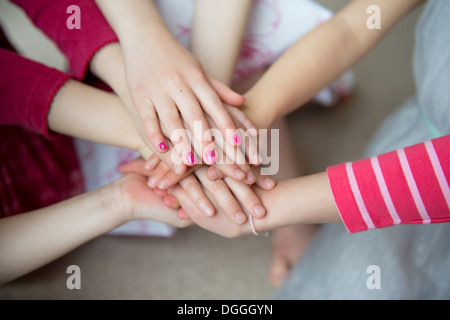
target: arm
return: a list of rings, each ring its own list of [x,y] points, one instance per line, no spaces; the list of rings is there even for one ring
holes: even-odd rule
[[[178,42],[169,32],[152,1],[135,0],[126,2],[115,0],[111,1],[98,0],[97,3],[119,37],[124,54],[126,81],[132,103],[131,108],[135,108],[139,119],[134,119],[144,140],[150,142],[156,150],[162,152],[167,150],[167,142],[162,133],[162,128],[173,145],[183,151],[183,159],[187,165],[193,165],[192,161],[185,161],[186,157],[192,150],[183,126],[182,117],[190,131],[194,132],[194,122],[202,123],[202,135],[194,135],[195,141],[199,149],[198,156],[208,163],[209,159],[205,155],[207,151],[214,147],[214,143],[201,136],[208,131],[209,125],[205,118],[204,113],[209,115],[217,125],[232,146],[236,143],[234,138],[236,128],[230,116],[223,105],[222,100],[231,104],[242,103],[242,97],[206,75],[197,59]],[[180,132],[183,140],[179,141],[172,134]]]
[[[92,58],[101,48],[110,43],[117,42],[118,38],[105,19],[93,0],[79,0],[75,2],[70,0],[12,0],[10,1],[21,7],[34,24],[46,34],[58,47],[68,60],[70,70],[79,81],[84,78],[88,69],[89,64]],[[67,8],[75,3],[80,8],[81,14],[81,29],[72,30],[68,28],[66,24],[70,14],[67,13]]]
[[[194,18],[192,27],[191,42],[191,52],[197,57],[208,74],[214,78],[230,86],[236,63],[240,53],[242,41],[244,36],[248,18],[252,4],[252,0],[220,0],[216,1],[200,0],[196,0]]]
[[[328,174],[331,187],[337,207],[349,232],[355,232],[401,224],[424,224],[446,222],[450,221],[450,134],[443,137],[370,158],[351,163],[347,163],[328,168]]]
[[[117,146],[137,151],[144,149],[144,144],[137,133],[130,117],[119,98],[113,94],[91,87],[75,80],[69,80],[58,92],[53,99],[50,110],[47,117],[49,128],[54,131],[60,133],[70,136],[105,144]]]
[[[128,175],[104,187],[45,208],[5,218],[0,219],[0,270],[0,284],[11,281],[36,269],[58,258],[85,243],[115,228],[128,221],[139,219],[149,219],[182,227],[190,224],[177,218],[175,210],[165,207],[161,200],[147,187],[145,179],[136,175]]]
[[[262,231],[300,223],[313,224],[320,223],[343,222],[350,233],[400,224],[420,224],[450,222],[450,134],[443,137],[371,158],[328,168],[327,172],[278,182],[276,187],[270,191],[254,188],[269,212],[264,219],[255,220],[256,230]],[[252,232],[250,224],[237,225],[229,222],[224,213],[219,211],[213,218],[206,218],[196,210],[181,188],[176,187],[170,190],[178,200],[181,206],[195,223],[211,231],[227,237],[235,237]],[[203,174],[200,179],[205,179]]]
[[[130,117],[119,98],[113,94],[94,88],[75,80],[69,75],[55,69],[27,59],[11,51],[0,49],[0,71],[4,76],[0,81],[0,124],[4,125],[21,126],[50,138],[52,131],[97,142],[143,151],[149,156],[148,151],[137,133]]]
[[[43,65],[27,59],[14,52],[9,51],[4,49],[0,49],[0,71],[3,76],[0,80],[0,115],[0,125],[4,125],[21,126],[33,132],[49,137],[51,136],[47,126],[46,116],[49,110],[54,94],[72,77],[55,69],[47,67]]]
[[[313,30],[299,40],[280,57],[246,95],[245,111],[255,125],[261,128],[269,128],[275,119],[282,117],[300,106],[312,98],[317,92],[355,64],[392,29],[399,20],[422,0],[401,0],[397,1],[383,0],[354,0],[341,10],[331,19]],[[366,10],[369,5],[377,5],[381,8],[382,26],[380,30],[369,30],[366,25],[367,17]]]

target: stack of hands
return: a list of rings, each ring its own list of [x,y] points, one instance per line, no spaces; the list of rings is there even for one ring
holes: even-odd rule
[[[274,122],[302,105],[355,64],[409,11],[422,0],[395,1],[377,0],[384,13],[383,29],[375,32],[366,28],[366,8],[372,4],[371,0],[352,1],[331,19],[297,41],[255,82],[242,84],[237,93],[230,88],[252,0],[197,0],[189,50],[182,46],[170,32],[152,1],[95,0],[98,6],[120,41],[106,44],[93,55],[88,69],[113,90],[114,94],[98,89],[76,80],[69,80],[62,85],[52,101],[47,117],[48,128],[56,132],[96,142],[139,151],[143,157],[121,165],[122,178],[101,188],[48,207],[0,219],[0,243],[8,243],[10,249],[0,252],[0,282],[6,282],[48,263],[87,241],[112,230],[129,221],[146,219],[183,227],[193,223],[223,236],[233,237],[286,226],[342,221],[335,204],[326,172],[276,182],[260,172],[261,164],[267,165],[260,156],[260,148],[271,148],[258,135],[259,129],[270,129]]]
[[[244,96],[235,92],[228,87],[238,55],[247,17],[252,1],[242,1],[212,6],[206,2],[199,2],[199,10],[210,10],[209,15],[218,15],[220,5],[229,7],[230,16],[239,30],[227,30],[221,33],[235,33],[227,38],[231,49],[229,53],[219,52],[224,44],[217,45],[217,51],[228,68],[216,68],[217,62],[211,62],[211,73],[216,74],[220,81],[210,76],[195,55],[183,47],[169,31],[151,1],[139,1],[133,7],[120,1],[97,1],[100,8],[119,38],[120,43],[111,44],[100,50],[92,60],[91,70],[114,89],[128,111],[140,140],[138,149],[143,157],[121,166],[121,172],[125,174],[138,174],[148,179],[147,185],[171,208],[178,208],[178,218],[196,223],[205,216],[224,215],[237,224],[243,224],[250,219],[255,234],[252,218],[262,219],[267,211],[253,187],[269,190],[275,186],[275,181],[268,176],[261,175],[259,168],[262,160],[258,152],[258,129],[244,112]],[[194,49],[205,55],[202,51],[211,50],[210,55],[215,53],[205,36],[194,34],[206,29],[199,25],[193,32]],[[216,23],[228,24],[227,17],[222,17],[223,22]]]

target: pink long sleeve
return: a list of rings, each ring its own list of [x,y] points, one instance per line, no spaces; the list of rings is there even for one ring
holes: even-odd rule
[[[17,54],[7,40],[0,28],[0,94],[0,218],[44,207],[61,201],[79,194],[84,190],[83,179],[75,150],[70,137],[65,136],[50,132],[47,124],[47,115],[54,97],[58,90],[72,76],[27,59]]]
[[[93,0],[10,0],[22,8],[36,26],[44,32],[49,38],[53,40],[68,60],[71,71],[77,79],[82,80],[85,76],[90,62],[95,53],[101,48],[109,43],[118,41],[117,37]],[[67,26],[67,20],[71,14],[67,12],[67,8],[72,5],[77,5],[80,9],[80,13],[81,29],[69,29]]]
[[[344,223],[350,233],[400,224],[421,224],[450,222],[450,134],[443,137],[370,158],[365,159],[351,163],[346,163],[328,168],[327,172],[330,184],[337,207]]]
[[[71,76],[57,70],[27,59],[14,52],[0,48],[0,73],[2,76],[0,79],[0,125],[16,126],[20,126],[32,132],[49,137],[49,133],[47,123],[47,116],[52,101],[56,93],[65,82],[71,78]]]

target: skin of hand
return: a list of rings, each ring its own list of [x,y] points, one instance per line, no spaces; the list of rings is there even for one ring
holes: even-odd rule
[[[196,0],[195,5],[195,10],[192,28],[190,50],[200,61],[209,74],[229,85],[231,80],[240,51],[242,41],[252,3],[250,0],[224,0],[212,1]],[[146,162],[146,167],[151,173],[149,177],[149,185],[152,189],[156,186],[161,189],[167,189],[179,182],[181,186],[190,186],[184,188],[200,209],[199,203],[202,203],[203,210],[212,214],[211,208],[212,206],[206,196],[202,195],[201,188],[196,179],[176,176],[163,162],[158,165],[157,157],[152,157]],[[222,177],[229,176],[239,181],[243,181],[250,184],[255,182],[255,177],[247,164],[243,171],[248,173],[247,178],[243,179],[228,171],[236,169],[227,164],[217,163],[214,166],[216,173]],[[231,107],[227,109],[236,121],[238,119],[237,125],[257,133],[256,129],[240,110]],[[258,165],[261,161],[256,148],[247,147],[244,151],[252,164]],[[235,208],[239,208],[236,199],[230,199],[227,209],[231,217],[243,217],[242,212],[238,212]],[[266,210],[259,204],[255,212],[255,216],[261,217]],[[215,138],[216,146],[220,149],[223,143]],[[215,127],[213,121],[207,116],[211,128]],[[228,197],[230,190],[227,194],[224,188],[222,197]],[[216,150],[216,155],[220,155],[220,150]],[[253,141],[250,137],[247,141]],[[222,186],[227,185],[223,181]],[[157,170],[152,170],[157,166]],[[226,154],[231,157],[234,155]]]
[[[184,193],[204,216],[210,217],[217,213],[217,209],[227,215],[229,219],[235,223],[240,224],[244,223],[247,219],[245,212],[257,218],[264,217],[266,210],[261,200],[250,185],[235,180],[230,178],[219,179],[215,181],[204,179],[207,167],[202,167],[195,170],[194,174],[188,176],[182,180],[176,185],[184,190]],[[145,176],[149,174],[143,165],[146,160],[140,159],[135,159],[121,166],[120,171],[125,174],[134,173]],[[167,206],[174,208],[179,208],[179,201],[170,193],[174,186],[167,190],[154,189],[155,193],[163,199]],[[263,190],[271,190],[277,183],[268,177],[260,175],[254,168],[256,180],[255,184]],[[205,194],[204,190],[208,190],[209,194]]]
[[[341,222],[328,181],[327,174],[323,173],[287,180],[279,181],[272,190],[264,190],[257,186],[252,187],[257,196],[261,199],[269,214],[262,219],[254,219],[255,229],[259,232],[296,224],[311,224]],[[225,237],[233,238],[252,233],[251,223],[238,224],[234,223],[223,210],[219,209],[213,217],[207,217],[199,211],[181,186],[177,185],[167,191],[177,199],[184,213],[197,225],[205,229]],[[206,176],[206,168],[201,168],[195,172],[208,196],[210,192],[215,192],[214,187],[206,191],[205,184],[212,183]]]
[[[219,79],[228,81],[227,77],[222,77],[224,70],[228,69],[228,73],[234,69],[235,60],[236,60],[239,53],[240,44],[249,11],[252,2],[248,0],[240,1],[232,0],[234,1],[224,1],[214,2],[213,6],[220,6],[222,7],[231,5],[233,9],[243,9],[241,10],[226,10],[230,15],[224,18],[223,14],[223,10],[215,10],[215,14],[221,18],[219,24],[223,25],[224,23],[228,24],[230,18],[233,18],[232,28],[240,28],[239,32],[236,30],[230,31],[229,28],[225,29],[221,28],[214,28],[220,30],[227,30],[228,36],[226,37],[227,41],[226,42],[227,48],[232,47],[236,49],[224,51],[220,57],[227,61],[221,63],[222,70],[215,75],[221,76],[221,78]],[[168,188],[172,184],[178,182],[195,168],[188,169],[182,176],[175,170],[170,172],[173,179],[163,179],[159,181],[163,174],[166,173],[168,168],[166,161],[160,165],[160,173],[155,173],[155,175],[149,179],[149,184],[151,188],[156,184],[161,188]],[[126,34],[124,41],[121,41],[123,46],[129,45],[131,47],[135,46],[134,49],[142,48],[142,39],[144,39],[148,36],[136,31],[143,28],[129,27],[125,30],[119,25],[114,26],[114,22],[112,25],[118,32],[119,38],[121,38],[121,34]],[[243,180],[249,183],[253,183],[255,179],[253,174],[248,165],[241,169],[247,174],[247,178],[244,179],[243,175],[238,175],[241,171],[236,170],[235,165],[231,164],[225,164],[227,165],[215,166],[215,167],[222,170],[221,175],[228,175],[238,180]],[[114,75],[108,74],[103,74],[107,66],[101,63],[109,59],[112,60],[109,53],[105,54],[101,53],[94,57],[91,69],[98,75],[103,75],[102,79],[110,79],[121,78]],[[165,44],[176,46],[178,49],[176,50],[173,48],[167,51],[176,53],[181,46],[170,36],[170,41],[163,43]],[[153,33],[146,29],[151,34],[160,36],[163,35],[167,37],[169,32],[164,28],[155,28],[159,30]],[[146,164],[147,169],[151,169],[155,165],[157,165],[158,161],[155,156],[152,156]],[[198,30],[202,31],[206,28],[202,28],[200,22],[200,28],[193,28],[193,39],[204,39],[204,37],[195,37],[199,34]],[[106,7],[100,0],[99,3],[100,7],[103,7],[106,16],[114,16],[114,12],[107,12],[112,7]],[[205,5],[210,7],[211,3],[200,1],[196,4],[196,8],[205,9]],[[240,124],[251,126],[255,129],[246,118],[241,120]],[[232,110],[232,108],[228,108],[229,112],[239,118],[238,110]],[[203,209],[211,214],[211,205],[209,204],[209,206],[203,205]],[[199,46],[193,45],[193,49],[199,54],[203,51],[201,50],[195,50]],[[125,50],[125,52],[140,52],[143,50],[136,50]],[[210,203],[203,195],[203,203]],[[209,120],[210,126],[215,127],[215,123]],[[217,92],[222,93],[226,93],[226,88],[223,89]],[[124,87],[123,84],[115,87],[119,89]],[[194,41],[201,46],[202,41]],[[193,188],[189,194],[194,195],[194,190]],[[163,24],[161,20],[156,19],[158,23]],[[131,114],[136,114],[135,110],[131,110]],[[242,23],[235,23],[237,18]],[[179,62],[181,58],[177,57],[175,60]],[[258,159],[252,163],[256,164],[260,160]],[[218,19],[214,19],[214,23],[218,23]],[[213,71],[213,68],[208,68],[208,71]],[[201,190],[198,185],[195,190]],[[138,72],[141,72],[142,68],[138,68]],[[238,12],[239,17],[236,17],[236,12]],[[133,39],[139,40],[134,43]],[[125,100],[132,100],[127,97]],[[239,36],[234,37],[234,33]],[[117,58],[120,53],[118,53],[115,58]],[[189,62],[185,64],[189,67]],[[150,12],[147,7],[147,13]],[[228,65],[232,64],[229,69]],[[234,100],[239,103],[238,99]],[[212,8],[206,9],[210,11]],[[106,55],[106,59],[102,57]],[[223,94],[225,99],[227,96]],[[221,45],[224,45],[223,40]],[[139,10],[142,12],[146,10]],[[111,2],[107,5],[110,6]],[[119,93],[120,96],[124,95]],[[196,73],[190,72],[190,73],[194,74]],[[114,83],[117,81],[111,81]],[[227,148],[228,151],[231,148]],[[173,168],[170,164],[170,168]],[[130,60],[135,60],[134,58]],[[231,81],[231,76],[229,78]],[[218,153],[216,149],[216,154]],[[120,52],[116,49],[117,52]]]
[[[418,4],[421,0],[405,0],[393,2],[386,0],[373,1],[369,0],[361,0],[351,2],[332,19],[315,29],[292,46],[265,74],[262,78],[246,95],[246,101],[242,109],[257,127],[267,128],[278,118],[290,112],[307,101],[323,87],[354,64],[370,50],[403,16]],[[223,230],[217,230],[209,224],[212,220],[206,220],[199,216],[195,216],[196,212],[185,196],[179,188],[171,193],[176,196],[182,207],[194,222],[200,225],[204,224],[206,228],[214,232],[224,233],[228,236],[233,236],[241,234],[235,225],[229,234]],[[369,30],[366,26],[367,15],[362,14],[369,6],[374,4],[379,5],[384,14],[384,28],[380,31]],[[320,173],[322,183],[317,186],[319,192],[323,192],[329,209],[324,211],[331,220],[339,221],[336,215],[336,209],[329,205],[334,202],[326,180],[326,172]],[[292,223],[274,223],[272,227],[286,226]],[[286,202],[292,201],[282,193],[278,196]],[[321,52],[321,55],[308,55],[303,52]],[[271,221],[269,214],[265,219],[257,222],[262,223]],[[319,214],[317,219],[313,220],[314,223],[327,221],[321,219]],[[302,79],[309,79],[300,88],[297,83],[302,83]],[[276,189],[283,186],[284,182],[278,185],[270,194],[274,194]],[[294,223],[308,223],[308,221],[301,220]],[[289,72],[289,70],[301,70],[301,72]],[[294,194],[293,202],[297,203],[297,199]],[[267,209],[271,211],[271,206],[266,204]],[[285,212],[285,208],[279,207],[280,211]],[[216,214],[214,218],[218,219],[220,215]],[[319,207],[324,203],[317,202]],[[218,225],[223,226],[221,221]]]
[[[48,117],[48,123],[51,130],[67,135],[100,143],[117,146],[139,151],[147,160],[152,154],[145,144],[140,138],[128,113],[121,101],[116,95],[88,86],[80,82],[73,80],[69,80],[60,89],[53,100]],[[197,201],[201,208],[205,209],[204,203],[210,204],[205,195],[202,195],[201,201]],[[189,192],[198,192],[201,188],[197,186]],[[233,213],[233,218],[236,213],[244,211],[242,209]],[[204,214],[210,214],[211,210],[208,209]],[[211,204],[210,208],[214,209]]]
[[[214,134],[216,145],[215,162],[212,166],[216,169],[215,171],[221,178],[228,176],[238,181],[242,181],[248,184],[254,184],[255,178],[247,159],[251,159],[250,164],[256,166],[261,164],[261,158],[258,153],[257,139],[256,130],[244,113],[237,108],[230,107],[230,112],[235,120],[238,127],[243,127],[241,135],[245,138],[239,149],[232,148],[223,140],[223,136],[217,130]],[[174,185],[179,182],[194,170],[187,170],[184,176],[177,175],[166,163],[161,161],[157,156],[154,155],[147,160],[144,166],[151,173],[149,176],[149,186],[152,188],[166,189]],[[213,129],[215,125],[211,123]],[[191,169],[199,168],[196,166]]]
[[[197,59],[176,40],[169,32],[152,1],[133,1],[133,4],[113,0],[96,2],[119,37],[124,54],[126,82],[133,106],[139,118],[139,126],[155,149],[161,152],[168,150],[168,145],[163,133],[163,127],[174,146],[179,148],[183,154],[182,160],[185,165],[194,165],[196,159],[186,134],[180,114],[190,130],[194,132],[194,125],[197,121],[202,124],[201,128],[203,135],[196,135],[198,146],[202,146],[201,155],[206,163],[209,159],[208,155],[214,148],[214,144],[207,135],[209,127],[204,115],[208,114],[227,138],[227,142],[233,145],[239,145],[240,138],[236,132],[236,128],[222,101],[233,104],[238,100],[241,104],[243,97],[206,75]]]
[[[128,110],[133,120],[139,135],[153,153],[167,165],[173,172],[177,181],[191,173],[197,165],[194,165],[187,168],[183,163],[179,163],[172,161],[172,154],[168,151],[173,151],[171,143],[168,143],[169,147],[166,151],[155,149],[146,136],[138,113],[134,107],[127,87],[124,78],[124,72],[123,57],[119,43],[114,43],[106,46],[96,53],[92,59],[90,67],[92,72],[102,79],[108,79],[107,82],[119,96]],[[256,130],[249,120],[241,115],[240,111],[236,108],[226,106],[234,118],[246,128]],[[236,170],[232,170],[231,164],[229,169],[224,173],[238,180],[243,179],[236,175]],[[242,103],[242,97],[233,102],[236,104]],[[109,68],[113,64],[116,68]]]
[[[139,219],[147,219],[173,225],[180,228],[193,224],[187,220],[182,220],[177,217],[177,211],[166,207],[160,198],[147,187],[145,178],[131,173],[103,187],[48,207],[0,219],[0,247],[9,249],[0,251],[0,284],[11,281],[32,271],[60,257],[87,242],[110,231],[126,222]]]

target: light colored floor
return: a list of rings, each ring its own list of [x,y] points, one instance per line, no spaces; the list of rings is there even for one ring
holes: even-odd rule
[[[26,276],[0,287],[0,299],[268,299],[273,289],[269,282],[268,273],[271,257],[271,238],[248,236],[237,239],[225,239],[194,227],[178,231],[173,238],[149,238],[102,236],[84,245],[54,262]],[[291,114],[289,120],[296,150],[307,173],[322,171],[329,165],[360,158],[368,139],[384,117],[414,91],[411,65],[414,25],[420,12],[419,8],[400,23],[376,48],[355,67],[356,87],[352,99],[335,109],[305,108]],[[38,32],[30,28],[20,12],[4,0],[0,0],[0,18],[7,32],[17,39],[14,44],[29,56],[56,67],[64,65],[64,60]],[[81,268],[82,290],[69,290],[66,286],[66,267],[73,264]],[[320,0],[333,11],[343,6],[347,0]]]

